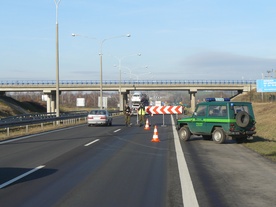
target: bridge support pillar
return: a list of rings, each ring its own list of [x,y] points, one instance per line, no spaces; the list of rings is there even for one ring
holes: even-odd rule
[[[55,93],[52,93],[51,96],[51,111],[53,114],[56,110],[56,97]]]
[[[56,112],[56,91],[54,90],[44,90],[43,92],[46,96],[47,94],[47,113],[52,113]],[[59,94],[61,94],[61,91],[59,91]]]
[[[47,105],[47,113],[51,113],[55,112],[56,101],[55,100],[56,98],[55,93],[51,92],[53,93],[45,93],[43,94],[47,95],[47,101],[46,99]]]
[[[120,92],[122,93],[119,93],[119,110],[122,111],[123,111],[124,105],[124,93]]]
[[[191,107],[192,112],[194,112],[196,104],[196,96],[197,90],[195,89],[193,90],[189,90],[190,97]]]
[[[125,91],[127,92],[121,92],[120,97],[120,111],[123,111],[127,102],[128,102],[128,97],[129,91]]]
[[[46,98],[47,106],[47,113],[50,113],[51,111],[51,94],[44,94],[47,95],[47,100]]]

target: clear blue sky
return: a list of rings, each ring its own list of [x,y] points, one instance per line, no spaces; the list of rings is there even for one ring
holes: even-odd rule
[[[130,79],[130,72],[133,79],[137,79],[212,80],[239,80],[243,79],[248,80],[260,79],[268,75],[267,71],[274,69],[273,76],[276,69],[276,0],[271,0],[111,0],[61,0],[58,11],[60,54],[60,80],[99,80],[100,64],[99,58],[100,42],[104,39],[130,33],[130,38],[125,37],[106,40],[103,44],[103,80],[119,80],[118,63],[118,58],[122,58],[122,79]],[[6,0],[1,2],[0,23],[1,31],[0,35],[1,55],[0,68],[1,80],[55,80],[55,53],[55,37],[56,9],[54,0]],[[83,36],[72,37],[71,33],[76,33]],[[135,56],[139,52],[142,56]]]

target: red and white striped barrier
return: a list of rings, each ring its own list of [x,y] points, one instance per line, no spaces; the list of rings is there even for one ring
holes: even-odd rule
[[[182,108],[184,107],[180,106],[146,106],[145,109],[147,113],[152,114],[182,114]]]

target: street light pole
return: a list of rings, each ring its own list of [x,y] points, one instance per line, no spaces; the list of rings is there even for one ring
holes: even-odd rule
[[[56,117],[58,117],[60,116],[59,105],[59,39],[58,16],[58,10],[59,4],[61,0],[53,0],[55,1],[56,9]]]
[[[143,75],[152,74],[150,71],[140,74],[135,74],[131,72],[133,71],[129,68],[127,67],[124,68],[128,69],[130,75],[130,79],[132,80],[132,76],[135,76],[136,77],[136,81],[138,81],[139,77],[139,76]],[[147,66],[142,67],[148,69],[148,66]],[[137,67],[135,69],[139,68],[141,67]]]
[[[104,108],[103,107],[103,79],[102,75],[103,71],[102,56],[103,55],[102,52],[103,43],[108,40],[116,38],[125,37],[131,37],[131,35],[129,34],[125,35],[116,36],[108,38],[102,40],[100,46],[100,54],[99,52],[100,58],[100,109]]]
[[[99,56],[100,54],[100,109],[104,108],[103,107],[103,85],[102,87],[103,83],[102,84],[103,80],[102,67],[102,45],[104,41],[102,41],[101,46],[101,50]]]
[[[103,43],[108,40],[116,38],[127,37],[131,37],[131,35],[129,34],[124,35],[116,36],[104,39],[100,42],[100,49],[99,53],[100,57],[100,102],[99,106],[100,104],[100,109],[103,109],[103,69],[102,58],[103,52],[102,54],[103,47]],[[73,37],[80,36],[87,38],[88,38],[90,37],[84,36],[83,36],[79,34],[72,33],[72,35]],[[95,38],[90,38],[93,39],[97,39]]]
[[[132,72],[132,75],[136,76],[136,82],[138,82],[139,78],[139,76],[150,74],[152,73],[150,72],[145,72],[147,73],[139,74],[133,74]]]
[[[138,54],[134,54],[125,56],[119,58],[115,56],[114,57],[118,60],[119,64],[119,99],[120,111],[124,110],[123,109],[123,106],[121,94],[121,84],[122,80],[121,75],[121,70],[122,64],[121,64],[123,59],[127,58],[126,57],[134,56],[138,55],[136,56],[141,56],[141,53],[136,53]]]

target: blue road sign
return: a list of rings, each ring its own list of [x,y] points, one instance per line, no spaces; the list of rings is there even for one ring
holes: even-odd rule
[[[276,79],[263,79],[261,80],[257,80],[257,92],[276,92]]]

